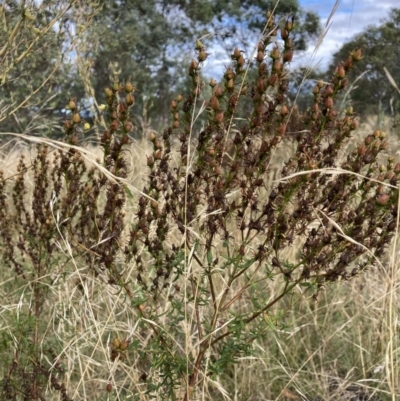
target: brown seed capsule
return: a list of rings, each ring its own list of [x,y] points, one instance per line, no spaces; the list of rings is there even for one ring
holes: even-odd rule
[[[372,144],[372,147],[376,149],[378,149],[380,147],[381,143],[379,139],[375,140]]]
[[[257,54],[256,60],[260,63],[263,62],[264,58],[264,52],[260,50],[259,50]]]
[[[152,156],[147,156],[147,166],[152,167],[154,164],[154,160]]]
[[[133,105],[135,100],[133,95],[130,93],[128,93],[125,98],[126,103],[128,106],[132,106]]]
[[[393,172],[392,171],[388,171],[385,175],[385,180],[390,180],[395,176]]]
[[[130,82],[126,82],[125,87],[125,91],[126,93],[130,93],[134,91],[135,89],[135,88]]]
[[[106,391],[110,393],[112,391],[113,387],[111,383],[108,383],[106,387]]]
[[[233,79],[229,79],[226,83],[226,87],[228,91],[230,91],[234,89],[234,83]]]
[[[281,37],[283,40],[287,40],[289,37],[289,33],[285,28],[281,28]]]
[[[235,77],[235,73],[232,68],[228,67],[224,74],[224,78],[227,80],[233,80]]]
[[[122,114],[126,113],[127,109],[126,105],[122,100],[119,104],[119,112]]]
[[[364,140],[364,142],[366,145],[370,145],[373,142],[374,138],[372,135],[368,135]]]
[[[289,111],[286,105],[282,105],[280,112],[281,115],[283,116],[287,115]]]
[[[294,51],[291,49],[289,50],[284,53],[283,60],[286,62],[291,62],[293,58]]]
[[[266,112],[266,108],[265,104],[261,103],[257,105],[255,110],[257,115],[261,116],[262,115]]]
[[[132,122],[128,121],[126,123],[125,121],[124,128],[126,132],[131,132],[133,130],[133,126]]]
[[[74,134],[71,139],[71,144],[73,145],[77,145],[78,141],[78,135],[76,134]]]
[[[120,348],[123,352],[124,351],[128,348],[129,344],[129,342],[127,341],[123,341],[120,346]]]
[[[270,57],[274,60],[276,60],[280,58],[280,52],[278,47],[274,47],[270,54]]]
[[[277,74],[275,73],[271,75],[268,80],[269,85],[274,87],[278,81],[279,78]]]
[[[72,127],[72,125],[70,121],[69,120],[65,120],[64,123],[64,127],[66,130],[70,130]]]
[[[360,145],[358,149],[358,153],[360,156],[364,156],[366,154],[367,150],[366,146],[364,145]]]
[[[107,87],[103,90],[105,90],[106,97],[108,98],[112,98],[114,94],[114,93],[110,88]]]
[[[319,106],[318,103],[314,103],[311,108],[313,108],[311,109],[315,112],[319,112],[320,108],[319,110]]]
[[[239,67],[243,67],[245,64],[245,59],[243,55],[242,55],[238,58],[237,63],[237,64]]]
[[[198,65],[197,61],[193,60],[192,60],[189,67],[189,75],[192,76],[194,75],[198,67]]]
[[[282,139],[278,136],[276,136],[272,138],[271,142],[271,146],[275,146],[279,144],[281,140]]]
[[[198,57],[199,62],[201,62],[205,61],[208,55],[205,51],[204,48],[199,52]]]
[[[121,344],[120,340],[118,338],[114,338],[112,342],[112,343],[115,348],[119,348]]]
[[[158,149],[162,149],[162,142],[160,138],[156,138],[154,144],[155,148]]]
[[[69,99],[68,105],[69,109],[74,110],[75,110],[76,107],[76,103],[74,99]]]
[[[377,199],[377,203],[381,205],[387,205],[390,199],[390,196],[387,194],[382,194],[380,195],[379,195]]]
[[[339,65],[341,66],[337,67],[336,71],[336,75],[340,78],[344,78],[346,74],[345,70],[343,66],[344,65]]]
[[[348,70],[352,68],[353,66],[353,60],[351,56],[349,56],[345,61],[343,65],[346,70]]]
[[[267,64],[263,62],[263,63],[260,64],[258,69],[259,73],[260,76],[264,76],[268,74],[268,68]]]
[[[232,59],[236,59],[237,60],[241,55],[241,51],[237,48],[235,48],[233,54],[231,56]]]
[[[224,112],[222,111],[220,111],[216,113],[214,117],[214,122],[218,124],[223,122],[224,118]]]
[[[118,120],[113,120],[111,124],[110,125],[110,130],[112,131],[116,131],[118,129],[119,125],[119,124]]]
[[[219,109],[220,105],[217,97],[216,96],[212,96],[209,102],[210,107],[215,111]]]
[[[327,85],[325,89],[323,94],[325,98],[326,97],[331,96],[334,94],[334,89],[332,85]]]
[[[361,49],[359,49],[351,53],[352,58],[356,61],[357,61],[361,60],[362,56],[362,53]]]
[[[293,30],[293,18],[291,19],[286,20],[285,27],[286,30],[290,32],[291,31]]]
[[[224,96],[223,95],[223,91],[220,85],[219,85],[215,87],[214,91],[214,95],[219,98],[220,97]]]
[[[77,124],[78,123],[80,123],[81,119],[80,115],[79,113],[75,113],[72,118],[72,121]]]
[[[330,97],[328,97],[326,98],[324,103],[325,107],[329,109],[333,107],[333,99]]]
[[[376,129],[373,134],[375,138],[379,138],[381,134],[381,131],[378,129]]]
[[[265,79],[261,78],[259,80],[258,78],[257,85],[257,90],[259,93],[263,93],[265,92],[267,87]]]

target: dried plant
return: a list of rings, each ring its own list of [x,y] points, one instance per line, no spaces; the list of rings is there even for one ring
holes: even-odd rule
[[[98,357],[111,369],[102,391],[117,392],[117,398],[130,394],[141,400],[153,396],[163,399],[188,401],[209,393],[211,384],[224,391],[216,379],[241,357],[252,353],[254,341],[270,334],[270,329],[281,324],[277,306],[282,298],[291,298],[292,305],[306,296],[317,297],[323,287],[339,280],[348,280],[379,264],[396,228],[398,195],[397,188],[400,167],[391,156],[384,156],[387,145],[384,132],[375,130],[344,159],[341,151],[357,127],[358,119],[350,106],[344,113],[335,108],[336,97],[347,85],[347,73],[362,56],[358,49],[338,66],[329,82],[318,82],[313,89],[314,103],[304,115],[288,104],[287,95],[290,77],[287,66],[292,60],[294,50],[291,35],[294,20],[288,19],[280,29],[268,11],[265,30],[258,44],[254,59],[246,60],[244,53],[236,47],[221,83],[211,80],[212,95],[203,102],[205,85],[201,77],[201,66],[209,55],[201,40],[196,42],[196,56],[188,65],[192,86],[187,96],[179,95],[171,103],[172,124],[161,135],[149,134],[152,151],[147,156],[147,173],[142,193],[137,196],[130,191],[127,179],[130,169],[128,158],[129,133],[135,128],[129,113],[135,101],[135,87],[129,82],[105,89],[108,123],[101,137],[104,160],[89,167],[84,150],[77,145],[84,126],[76,99],[69,99],[70,118],[65,121],[66,142],[53,151],[50,141],[39,146],[32,164],[21,158],[15,176],[0,176],[0,241],[3,260],[24,283],[24,293],[29,292],[31,301],[19,318],[19,334],[9,340],[14,344],[7,348],[9,369],[2,382],[2,399],[45,399],[52,389],[63,400],[86,398],[79,392],[83,381],[76,378],[78,370],[73,365],[66,373],[60,365],[70,345],[53,340],[47,314],[63,276],[68,278],[73,297],[90,304],[95,292],[107,291],[112,303],[125,305],[120,315],[135,322],[130,335],[125,338],[97,329],[98,340],[106,352]],[[276,149],[295,149],[284,162],[274,180],[268,179]],[[206,114],[206,123],[199,133],[194,131],[194,122],[200,113]],[[126,384],[120,376],[131,368],[137,383]],[[133,223],[126,216],[127,204],[135,206]],[[244,118],[238,118],[238,110],[248,110],[250,103],[252,111]],[[271,292],[271,281],[282,283],[279,292]],[[247,78],[252,67],[257,71],[254,83]],[[90,306],[93,320],[102,314]],[[32,193],[28,189],[28,176],[32,177]],[[280,45],[274,38],[279,34],[282,40]],[[93,359],[95,348],[87,357]]]

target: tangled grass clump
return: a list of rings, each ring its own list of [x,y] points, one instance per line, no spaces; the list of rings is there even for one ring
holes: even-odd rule
[[[253,59],[246,60],[244,53],[236,48],[221,83],[211,80],[211,96],[203,102],[205,87],[200,70],[208,55],[202,41],[196,41],[196,56],[188,66],[192,83],[186,95],[178,95],[171,103],[172,124],[160,135],[151,132],[144,187],[133,195],[129,183],[130,167],[128,154],[134,122],[129,113],[134,103],[135,87],[129,82],[105,89],[108,124],[99,141],[103,150],[102,163],[88,163],[86,150],[78,146],[83,124],[76,99],[69,100],[71,115],[65,122],[65,142],[40,144],[32,163],[21,158],[15,175],[0,174],[0,249],[4,263],[15,271],[16,280],[8,296],[20,298],[19,308],[11,309],[6,319],[18,328],[5,332],[1,359],[9,364],[3,372],[1,400],[45,399],[54,393],[64,400],[100,397],[103,391],[140,400],[153,396],[163,399],[188,401],[210,391],[211,384],[224,391],[216,380],[239,358],[252,353],[254,341],[269,335],[271,327],[281,324],[277,306],[283,298],[292,298],[292,305],[307,295],[316,297],[321,289],[333,282],[352,279],[379,262],[395,233],[397,217],[399,167],[391,156],[383,157],[388,145],[384,133],[376,129],[342,161],[341,149],[350,139],[359,122],[351,107],[343,112],[334,107],[336,99],[347,84],[346,74],[362,56],[358,49],[337,67],[330,82],[318,82],[313,89],[314,102],[303,116],[287,103],[290,76],[287,68],[293,57],[292,18],[279,28],[272,13],[267,13],[266,26]],[[283,163],[275,180],[268,179],[277,147],[294,147],[294,153]],[[193,128],[197,114],[206,112],[206,121],[199,133]],[[102,366],[108,370],[107,378],[96,375]],[[279,282],[279,291],[271,290],[272,281]],[[271,40],[279,31],[282,43]],[[65,291],[68,297],[60,301],[60,292]]]

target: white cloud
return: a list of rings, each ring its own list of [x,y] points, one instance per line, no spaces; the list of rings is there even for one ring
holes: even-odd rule
[[[383,19],[387,17],[391,8],[400,7],[399,0],[344,0],[340,2],[338,7],[331,19],[332,23],[315,57],[311,62],[312,67],[320,60],[320,69],[325,69],[329,66],[333,54],[340,49],[343,44],[353,39],[355,35],[361,32],[371,25],[379,25]],[[300,4],[306,10],[315,11],[319,16],[324,27],[334,6],[335,0],[300,0]],[[308,50],[306,55],[296,61],[296,65],[310,65],[310,57],[314,50],[314,46]]]

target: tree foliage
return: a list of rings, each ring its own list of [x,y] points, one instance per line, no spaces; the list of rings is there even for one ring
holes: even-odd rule
[[[383,112],[392,114],[399,113],[400,109],[400,98],[399,94],[389,81],[385,71],[385,67],[389,72],[398,86],[400,82],[400,9],[393,8],[386,19],[380,26],[370,26],[358,35],[351,41],[347,43],[334,55],[333,62],[334,67],[350,53],[361,46],[363,50],[364,57],[357,66],[356,70],[352,71],[349,79],[353,81],[358,78],[350,94],[354,105],[361,113],[366,114]]]
[[[89,7],[84,0],[75,0],[67,2],[61,0],[50,0],[41,2],[12,0],[3,2],[0,6],[0,15],[2,27],[0,31],[0,132],[23,133],[42,136],[48,134],[50,126],[56,127],[65,107],[65,97],[72,92],[79,96],[84,96],[80,78],[70,61],[78,39],[90,24],[98,6],[93,1]]]
[[[185,86],[186,68],[193,44],[197,38],[207,35],[211,48],[231,49],[239,42],[244,50],[249,50],[248,45],[255,42],[267,9],[274,9],[275,5],[271,0],[212,2],[207,1],[157,0],[144,1],[132,0],[92,2],[53,0],[40,3],[14,0],[5,2],[0,12],[5,29],[0,32],[0,42],[8,44],[1,48],[2,66],[0,88],[0,100],[3,106],[0,118],[0,131],[44,135],[50,122],[56,124],[65,117],[65,98],[73,95],[83,99],[80,105],[86,109],[85,116],[91,122],[91,116],[97,115],[92,107],[97,97],[111,81],[118,81],[119,77],[132,77],[141,93],[137,109],[143,120],[156,128],[161,127],[170,118],[169,108],[165,106],[173,93]],[[290,15],[296,18],[293,39],[297,50],[305,49],[307,40],[318,32],[319,22],[315,14],[302,12],[297,0],[279,1],[276,11],[277,21]],[[32,120],[32,110],[35,110],[35,120]],[[14,119],[5,119],[11,113]],[[99,97],[99,104],[106,99]]]
[[[185,2],[180,0],[169,1],[155,0],[144,2],[136,0],[108,1],[96,19],[96,24],[88,33],[88,42],[93,44],[85,56],[93,58],[93,67],[94,87],[98,93],[109,83],[110,67],[107,60],[115,59],[114,71],[123,76],[132,76],[145,99],[151,97],[150,116],[160,126],[169,116],[169,110],[165,108],[165,99],[173,93],[173,89],[180,86],[186,74],[186,64],[191,54],[192,45],[199,36],[210,35],[210,41],[220,45],[230,51],[238,42],[247,47],[249,38],[253,44],[264,22],[265,11],[275,7],[275,2],[269,0],[247,1],[210,2],[205,0]],[[319,18],[313,13],[301,11],[297,0],[289,0],[278,3],[276,14],[280,19],[289,15],[296,16],[296,22],[294,34],[294,41],[298,50],[304,50],[309,39],[317,34],[319,29]]]

